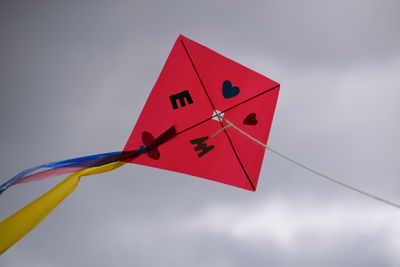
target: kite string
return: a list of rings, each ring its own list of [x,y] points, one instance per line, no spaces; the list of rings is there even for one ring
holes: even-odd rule
[[[344,183],[331,177],[311,168],[307,166],[302,163],[292,159],[285,155],[275,150],[253,137],[236,126],[228,120],[224,118],[218,114],[217,116],[221,119],[225,121],[228,125],[221,129],[212,136],[214,136],[224,129],[232,127],[250,139],[266,148],[270,151],[279,156],[289,161],[294,164],[311,172],[327,180],[364,195],[371,198],[400,209],[400,205],[382,198],[352,186]]]
[[[211,137],[213,138],[221,132],[226,129],[232,127],[231,123],[230,125],[229,123],[228,125],[220,129],[214,133]]]

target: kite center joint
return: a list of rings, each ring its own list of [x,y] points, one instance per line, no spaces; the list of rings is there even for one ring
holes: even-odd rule
[[[224,115],[225,114],[217,110],[215,110],[213,116],[212,120],[213,119],[220,121],[220,122],[224,121],[229,124],[225,126],[217,131],[211,136],[212,138],[216,137],[219,133],[228,128],[233,127],[233,125],[228,121],[223,118]]]
[[[212,115],[212,119],[218,121],[222,121],[223,115],[224,117],[224,113],[220,111],[215,109]]]
[[[224,117],[224,113],[218,110],[214,110],[214,112],[212,116],[212,119],[220,122],[224,121],[223,115]],[[224,130],[229,128],[233,126],[231,123],[227,122],[229,124],[215,132],[211,137],[213,138],[218,135],[218,134]]]

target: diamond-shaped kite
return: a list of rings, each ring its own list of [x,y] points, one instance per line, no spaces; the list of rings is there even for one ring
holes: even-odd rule
[[[150,166],[200,177],[253,191],[255,191],[257,184],[265,149],[250,138],[255,138],[259,142],[266,143],[268,138],[279,90],[279,84],[199,44],[183,36],[179,36],[128,140],[123,151],[100,154],[44,164],[24,171],[4,183],[0,187],[0,194],[12,185],[40,180],[63,174],[74,172],[58,185],[42,196],[0,223],[0,254],[5,251],[33,228],[43,219],[65,198],[75,189],[81,177],[112,170],[128,162]],[[233,129],[229,126],[239,127],[246,132],[247,136]]]
[[[133,130],[124,150],[129,151],[137,148],[142,142],[142,133],[160,133],[173,124],[177,126],[177,134],[173,139],[158,148],[158,158],[153,157],[149,154],[131,160],[128,162],[155,167],[200,177],[254,191],[256,188],[265,149],[237,131],[228,129],[213,138],[214,133],[227,125],[222,118],[226,118],[260,141],[266,144],[270,130],[279,90],[278,83],[235,62],[181,35],[176,41],[169,56]]]

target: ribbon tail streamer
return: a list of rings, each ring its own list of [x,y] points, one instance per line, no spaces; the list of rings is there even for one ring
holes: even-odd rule
[[[35,181],[47,178],[54,176],[76,171],[84,167],[88,167],[92,164],[102,159],[109,158],[120,155],[123,152],[108,152],[110,153],[105,153],[87,156],[70,159],[43,164],[35,167],[30,168],[21,172],[1,185],[0,186],[0,194],[1,194],[10,187],[15,184],[28,182]],[[39,173],[33,173],[43,168],[52,168],[49,170],[43,171]],[[69,167],[82,167],[78,169],[69,169]]]
[[[0,254],[2,254],[20,239],[28,233],[38,224],[60,203],[74,191],[78,184],[81,177],[84,176],[88,176],[113,170],[127,163],[118,161],[100,166],[87,168],[76,172],[70,175],[60,183],[43,195],[15,213],[0,223]]]

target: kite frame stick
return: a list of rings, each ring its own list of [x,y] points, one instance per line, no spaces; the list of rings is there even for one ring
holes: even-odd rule
[[[253,137],[236,126],[228,120],[217,114],[220,119],[228,123],[228,126],[232,127],[253,141],[266,148],[270,151],[283,158],[295,164],[300,167],[305,169],[327,180],[359,193],[378,201],[380,201],[384,203],[400,209],[400,205],[364,191],[355,187],[342,182],[320,172],[307,166],[302,163],[292,159],[285,155],[275,150]],[[225,127],[221,129],[212,136],[214,136],[221,131],[229,127],[225,126]]]

